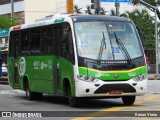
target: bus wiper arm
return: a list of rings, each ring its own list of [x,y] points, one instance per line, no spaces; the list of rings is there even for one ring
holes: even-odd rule
[[[100,63],[102,57],[104,46],[106,50],[106,44],[105,39],[104,32],[102,32],[103,36],[103,38],[102,38],[100,47],[97,59]]]
[[[127,57],[127,60],[130,65],[131,63],[131,58],[126,48],[120,39],[118,38],[117,37],[116,33],[114,31],[116,42],[118,46],[122,51],[123,55]]]

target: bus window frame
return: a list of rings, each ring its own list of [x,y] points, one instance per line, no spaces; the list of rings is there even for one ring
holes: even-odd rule
[[[40,26],[36,27],[23,29],[21,30],[11,31],[10,35],[11,34],[14,34],[19,33],[19,38],[20,36],[19,43],[19,52],[18,56],[41,56],[56,55],[56,39],[55,41],[56,37],[56,29],[58,26],[62,26],[62,32],[63,30],[64,23],[65,24],[67,23],[70,27],[71,28],[71,24],[68,22],[61,22],[63,23],[58,23],[44,26]],[[41,33],[40,34],[40,53],[37,53],[31,54],[31,31],[36,29],[40,29]],[[52,48],[50,53],[44,53],[42,49],[43,49],[43,40],[42,42],[43,36],[43,32],[42,34],[43,29],[47,29],[48,32],[50,28],[53,29],[52,36],[52,42],[51,44]],[[29,52],[25,53],[22,53],[22,41],[23,43],[22,38],[23,37],[22,34],[24,32],[26,32],[27,31],[29,35],[29,50],[26,50]],[[72,28],[71,30],[70,28],[72,39],[72,44],[71,42],[72,46],[71,44],[72,50],[72,56],[71,54],[69,55],[70,57],[65,56],[67,55],[61,54],[61,57],[63,57],[68,60],[73,64],[75,64],[74,45],[73,39],[74,32],[72,32]],[[62,36],[61,38],[61,45],[62,43]],[[61,47],[61,51],[62,53],[62,49]]]
[[[19,48],[17,52],[18,57],[20,54],[20,49],[21,49],[20,45],[21,39],[20,41],[21,35],[22,34],[18,31],[11,31],[10,34],[9,39],[10,37],[9,46],[8,57],[15,57],[16,55],[15,46],[15,42],[13,40],[13,35],[19,35],[18,38],[19,36],[18,40],[19,38],[18,43],[18,48]]]
[[[72,64],[75,64],[75,54],[74,50],[73,37],[74,33],[72,31],[70,23],[66,22],[64,22],[62,28],[62,33],[63,31],[62,35],[63,35],[65,31],[66,33],[66,35],[64,36],[62,36],[61,41],[62,44],[61,49],[62,57],[63,57],[72,62]],[[63,49],[64,45],[63,47],[64,43],[66,46],[66,50],[67,48],[69,49],[65,52],[63,52]],[[69,32],[71,33],[70,37],[71,35],[71,40],[69,40]],[[68,45],[66,44],[69,43]],[[72,50],[72,54],[71,52]]]

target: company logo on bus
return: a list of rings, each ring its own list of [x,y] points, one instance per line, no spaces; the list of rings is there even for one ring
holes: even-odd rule
[[[26,62],[24,57],[22,57],[19,61],[18,70],[20,75],[23,76],[25,74],[26,66]]]

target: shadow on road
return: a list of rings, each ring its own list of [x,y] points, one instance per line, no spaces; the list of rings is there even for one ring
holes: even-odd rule
[[[81,100],[80,103],[77,108],[83,108],[84,111],[85,107],[87,109],[100,109],[120,106],[124,106],[122,102],[121,103],[121,99],[116,99],[118,100],[114,99],[84,99],[86,100]],[[56,96],[48,95],[44,95],[41,100],[36,100],[36,102],[47,103],[52,104],[60,105],[69,106],[67,97]],[[24,104],[31,104],[30,105],[33,103],[31,102],[35,103],[35,101],[29,101],[29,103],[28,102]],[[28,101],[25,96],[24,97],[20,97],[24,100]]]

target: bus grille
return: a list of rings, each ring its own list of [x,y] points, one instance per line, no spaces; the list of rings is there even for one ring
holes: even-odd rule
[[[109,92],[115,90],[121,90],[125,93],[132,93],[136,92],[136,89],[130,85],[128,84],[105,84],[103,85],[97,89],[94,93],[97,94],[101,94]]]
[[[111,70],[109,71],[114,70],[129,70],[135,68],[134,66],[126,65],[113,65],[103,66],[99,66],[101,67],[93,65],[93,69],[104,70],[109,70],[107,71]]]

